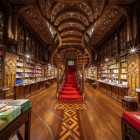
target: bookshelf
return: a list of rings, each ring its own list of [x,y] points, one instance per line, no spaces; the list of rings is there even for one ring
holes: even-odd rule
[[[55,68],[50,64],[48,64],[47,69],[47,77],[55,77]]]
[[[108,70],[107,63],[108,62],[105,61],[101,62],[98,68],[98,79],[101,80],[109,78],[108,77]]]
[[[102,80],[107,79],[109,82],[109,80],[114,81],[117,83],[126,84],[127,84],[127,61],[126,56],[124,56],[119,59],[121,60],[111,59],[106,62],[102,62],[98,68],[98,80]]]
[[[43,80],[45,77],[45,67],[41,62],[37,61],[36,60],[35,69],[35,73],[36,81]]]
[[[105,80],[109,82],[113,82],[117,84],[120,84],[127,85],[127,49],[127,35],[126,24],[122,24],[122,27],[118,30],[112,34],[112,36],[97,49],[98,57],[98,80]],[[107,57],[107,62],[106,60]]]
[[[44,80],[46,78],[45,73],[47,73],[47,68],[46,70],[44,65],[46,65],[42,63],[33,59],[34,58],[27,58],[27,57],[22,55],[18,55],[17,57],[16,72],[16,84],[20,84],[22,82],[28,83],[36,81]]]
[[[4,15],[0,10],[0,44],[3,44],[4,32]]]
[[[127,39],[126,36],[127,38],[127,33],[126,24],[124,24],[121,29],[119,35],[120,36],[119,39],[119,43],[120,49],[119,47],[120,51],[119,49],[120,53],[120,83],[128,85],[127,84],[127,66],[128,68],[127,63],[127,44],[126,43]]]
[[[28,58],[25,59],[24,68],[25,78],[30,78],[30,79],[34,78],[34,60],[32,59],[26,59]]]
[[[22,55],[18,55],[17,57],[16,70],[16,82],[20,82],[24,77],[24,57]]]
[[[126,56],[122,56],[120,60],[120,79],[121,83],[125,83],[127,80],[127,61]]]
[[[95,78],[95,67],[91,66],[90,66],[87,71],[87,77]]]
[[[112,59],[108,61],[108,73],[109,71],[108,78],[111,80],[116,80],[117,84],[119,80],[119,61],[118,63],[116,59]]]
[[[0,57],[0,89],[2,86],[2,71],[3,59],[2,61],[3,57],[1,55]]]
[[[21,25],[18,31],[18,45],[17,49],[18,47],[17,53],[23,54],[24,52],[24,48],[25,44],[24,41],[25,37],[25,33],[22,26]]]

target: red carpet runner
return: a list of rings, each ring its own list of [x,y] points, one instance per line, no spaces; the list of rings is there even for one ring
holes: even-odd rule
[[[78,87],[78,85],[76,81],[76,74],[75,76],[76,72],[76,68],[72,66],[69,66],[67,69],[66,75],[66,79],[62,89],[60,93],[59,98],[61,100],[69,100],[73,101],[72,100],[76,101],[78,100],[82,100],[82,96]]]

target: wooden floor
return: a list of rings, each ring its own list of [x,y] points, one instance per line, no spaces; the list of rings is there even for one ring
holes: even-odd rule
[[[84,102],[72,103],[61,102],[57,100],[56,100],[55,96],[56,88],[56,84],[53,84],[51,87],[31,97],[30,99],[33,106],[32,113],[31,139],[32,140],[60,140],[58,139],[67,140],[79,140],[77,139],[84,140],[121,140],[121,122],[120,117],[123,111],[124,111],[121,107],[120,103],[119,103],[102,93],[97,90],[93,89],[90,85],[86,84],[85,87],[86,97]],[[74,129],[71,128],[75,125]],[[72,119],[72,113],[74,114]],[[69,118],[67,120],[67,117],[71,117]],[[66,106],[68,106],[67,110]]]

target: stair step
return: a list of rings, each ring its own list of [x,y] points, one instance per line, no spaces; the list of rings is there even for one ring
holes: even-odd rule
[[[69,95],[60,95],[59,98],[61,100],[72,100],[70,101],[78,100],[82,100],[83,99],[81,95],[67,96]]]
[[[77,83],[70,84],[68,83],[64,83],[64,86],[77,86]]]
[[[74,90],[79,91],[79,88],[69,87],[63,87],[62,90]]]
[[[75,91],[71,92],[72,91],[62,91],[59,93],[64,94],[71,94],[72,95],[73,94],[80,95],[80,91],[76,91],[75,93]]]

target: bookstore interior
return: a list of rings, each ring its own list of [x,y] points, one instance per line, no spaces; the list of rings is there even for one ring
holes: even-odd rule
[[[140,140],[140,0],[0,0],[0,140]]]

